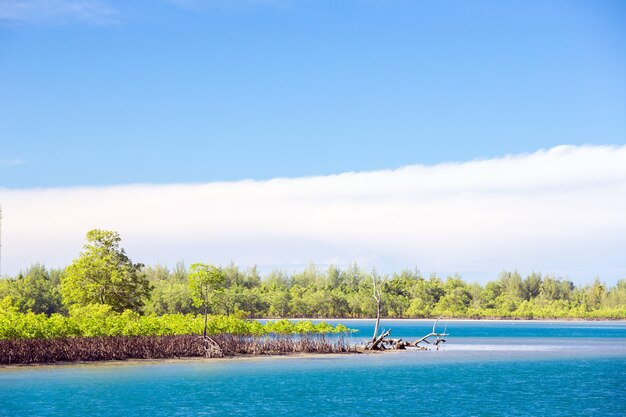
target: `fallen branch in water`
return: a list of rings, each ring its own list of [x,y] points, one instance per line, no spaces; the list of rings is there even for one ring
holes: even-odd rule
[[[375,334],[373,339],[364,346],[365,350],[386,350],[390,349],[395,350],[403,350],[408,347],[415,348],[422,350],[427,350],[428,348],[420,344],[423,343],[430,344],[428,338],[437,337],[433,345],[438,350],[440,344],[447,341],[443,338],[448,335],[445,331],[439,334],[436,330],[437,323],[440,319],[436,319],[434,323],[432,331],[424,336],[412,342],[389,338],[391,333],[391,329],[384,331],[378,336]],[[379,317],[377,317],[376,330],[378,327]]]

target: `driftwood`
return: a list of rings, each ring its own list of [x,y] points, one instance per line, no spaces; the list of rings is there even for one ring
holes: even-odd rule
[[[373,339],[364,346],[365,350],[404,350],[408,348],[423,350],[430,350],[421,343],[430,344],[432,343],[428,339],[433,337],[437,338],[432,344],[438,351],[439,345],[446,342],[445,336],[448,336],[445,329],[443,333],[438,333],[436,327],[439,319],[436,319],[434,323],[432,331],[424,336],[414,341],[405,341],[401,339],[395,339],[389,338],[392,329],[382,331],[380,335],[374,335]],[[378,315],[375,329],[378,330],[380,317]]]
[[[378,333],[381,315],[381,308],[383,291],[383,287],[387,279],[387,276],[381,277],[374,270],[372,274],[372,281],[373,297],[376,302],[376,319],[373,337],[371,341],[367,342],[363,348],[367,350],[405,349],[409,347],[416,349],[427,350],[428,348],[419,343],[431,344],[428,339],[432,337],[437,337],[433,345],[438,350],[440,344],[447,341],[443,338],[447,336],[445,327],[443,333],[437,333],[436,328],[439,318],[435,320],[432,331],[428,334],[413,342],[404,341],[401,339],[392,339],[388,337],[391,333],[391,329],[387,330],[382,330],[380,334]]]
[[[386,337],[388,337],[391,331],[392,330],[388,330],[385,332],[381,333],[381,335],[374,339],[371,343],[370,351],[371,350],[377,350],[384,349],[384,346],[383,341],[384,343]]]

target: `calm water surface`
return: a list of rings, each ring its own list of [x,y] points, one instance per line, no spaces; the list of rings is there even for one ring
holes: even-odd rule
[[[381,354],[267,358],[239,360],[198,360],[171,362],[0,368],[0,416],[26,416],[104,415],[112,416],[157,415],[332,416],[398,416],[402,415],[489,416],[626,416],[626,322],[466,322],[450,321],[447,328],[448,342],[438,351],[412,351]],[[384,321],[395,337],[414,338],[429,332],[433,322],[409,321]],[[351,339],[356,342],[368,337],[373,330],[372,322],[342,320],[347,326],[361,330]]]

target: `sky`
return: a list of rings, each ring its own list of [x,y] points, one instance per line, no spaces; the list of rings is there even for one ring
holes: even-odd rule
[[[500,270],[541,271],[588,283],[596,274],[609,283],[626,276],[624,204],[626,122],[626,5],[620,1],[569,1],[241,0],[160,0],[125,2],[109,0],[0,0],[0,204],[2,208],[2,274],[13,274],[34,262],[63,267],[77,255],[87,230],[94,227],[118,229],[132,258],[147,264],[204,261],[287,268],[313,263],[346,265],[353,261],[387,270],[417,267],[424,272],[455,273],[480,282],[495,278]]]

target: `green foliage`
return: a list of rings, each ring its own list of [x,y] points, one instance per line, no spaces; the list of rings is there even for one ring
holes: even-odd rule
[[[80,256],[67,267],[61,281],[61,291],[64,301],[68,305],[84,305],[96,303],[110,305],[113,310],[119,312],[129,309],[137,311],[142,307],[151,290],[151,286],[145,276],[141,271],[143,264],[133,264],[119,244],[121,240],[117,232],[94,229],[88,232],[86,237],[87,241]]]
[[[189,285],[194,305],[201,308],[207,309],[215,299],[217,294],[222,291],[225,284],[225,276],[219,268],[211,264],[195,263],[191,265],[188,275]]]
[[[145,303],[144,312],[147,314],[157,314],[157,315],[178,313],[183,314],[195,313],[199,310],[194,306],[187,278],[187,271],[183,263],[178,263],[171,272],[165,267],[158,264],[153,267],[146,267],[142,271],[153,287],[150,299]]]
[[[123,313],[126,309],[145,314],[151,326],[166,325],[153,317],[195,317],[200,313],[215,316],[235,316],[239,318],[309,318],[376,317],[376,303],[372,296],[372,276],[354,264],[343,270],[333,266],[323,269],[311,264],[299,272],[271,271],[262,279],[256,267],[242,269],[232,263],[223,268],[207,264],[193,264],[189,270],[181,262],[171,270],[161,265],[145,267],[131,262],[119,246],[119,236],[114,232],[95,230],[88,233],[88,241],[83,252],[63,273],[36,264],[14,277],[0,280],[0,299],[16,313],[34,313],[28,319],[35,330],[39,315],[70,314],[79,307],[97,304],[109,305],[112,313]],[[534,272],[524,278],[517,271],[501,273],[497,279],[484,285],[466,283],[459,276],[441,277],[434,274],[425,278],[416,270],[406,270],[394,274],[384,283],[381,310],[382,317],[415,318],[449,317],[494,318],[626,318],[626,278],[609,288],[598,277],[589,285],[577,287],[569,280]],[[81,322],[84,332],[109,332]],[[99,316],[93,312],[88,312],[94,321]],[[286,326],[288,333],[298,331]],[[107,321],[101,318],[100,325],[105,326]],[[123,331],[133,333],[133,326]],[[5,323],[8,317],[0,317]]]
[[[187,284],[168,280],[162,280],[153,284],[153,289],[150,299],[145,303],[144,312],[147,314],[155,314],[157,315],[178,313],[183,314],[195,313],[199,310],[194,306],[191,294],[191,290]]]
[[[188,276],[190,288],[194,306],[202,308],[204,317],[203,332],[203,336],[206,338],[208,330],[207,322],[208,308],[215,299],[222,295],[223,287],[225,283],[225,277],[222,270],[211,264],[196,263],[191,265]]]
[[[0,282],[0,299],[10,295],[14,304],[20,312],[29,312],[50,314],[64,310],[58,285],[59,271],[49,271],[42,265],[38,264],[34,264],[24,272],[20,272],[16,278],[7,280]]]
[[[141,315],[131,310],[126,310],[121,313],[115,312],[110,305],[98,304],[71,307],[69,316],[55,314],[48,316],[44,314],[20,313],[11,303],[7,297],[0,304],[0,339],[56,338],[61,337],[128,336],[157,336],[203,334],[203,315],[164,314],[160,316],[154,315]],[[351,331],[341,324],[335,327],[323,322],[315,324],[309,321],[293,322],[285,319],[277,321],[269,321],[263,324],[255,320],[246,320],[240,317],[219,315],[209,317],[207,323],[207,335],[226,334],[261,336],[268,335],[345,333]]]

